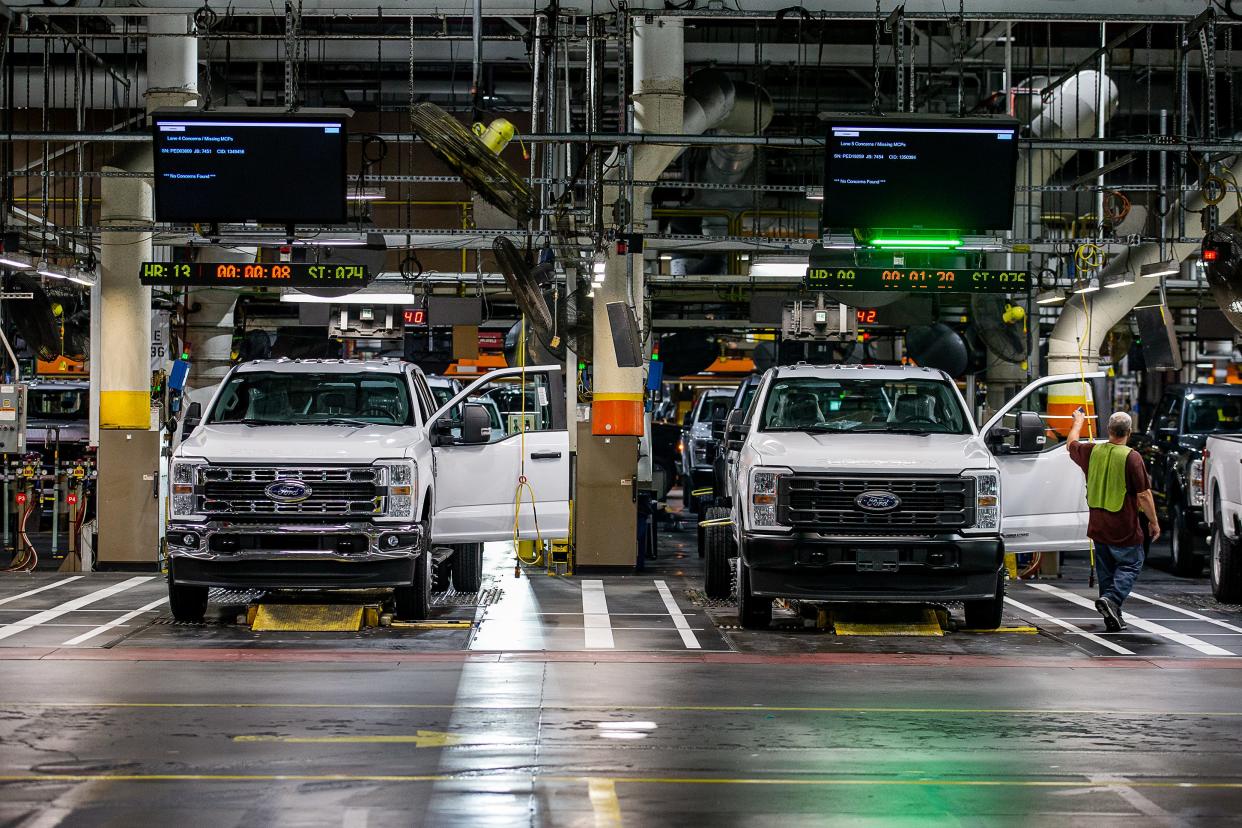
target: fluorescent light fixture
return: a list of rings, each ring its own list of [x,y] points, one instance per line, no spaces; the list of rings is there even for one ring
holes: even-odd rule
[[[962,245],[962,241],[958,239],[938,238],[924,238],[913,237],[909,238],[880,238],[872,239],[869,244],[876,247],[894,249],[910,248],[923,249],[952,249]]]
[[[347,193],[346,201],[376,201],[385,199],[387,196],[386,189],[382,187],[364,187],[360,189],[354,189]]]
[[[0,265],[15,269],[24,270],[31,269],[33,262],[31,258],[22,254],[9,252],[4,252],[0,254]]]
[[[63,279],[67,278],[67,273],[58,267],[53,266],[45,259],[41,259],[34,267],[36,273],[43,276],[51,278]]]
[[[92,287],[95,283],[93,276],[83,271],[71,271],[66,278],[70,281],[83,286]]]
[[[1126,286],[1133,285],[1135,282],[1134,276],[1127,271],[1106,278],[1103,283],[1103,288],[1108,289],[1114,289]]]
[[[753,278],[767,278],[800,279],[804,277],[808,268],[808,261],[803,258],[761,258],[757,257],[751,260],[749,268],[749,275]]]
[[[308,239],[301,243],[312,246],[333,247],[360,246],[366,246],[368,241],[364,238],[356,238],[324,239]]]
[[[1140,275],[1145,278],[1156,278],[1164,276],[1173,276],[1180,273],[1180,267],[1178,262],[1171,260],[1145,264],[1140,267]]]
[[[810,186],[806,188],[806,200],[813,200],[822,201],[824,198],[823,186]]]
[[[281,293],[280,302],[295,303],[322,304],[346,304],[380,306],[392,305],[397,306],[417,306],[422,300],[411,293],[383,292],[371,292],[361,291],[341,296],[331,297],[318,296],[292,291]]]
[[[1087,294],[1096,292],[1100,289],[1098,281],[1092,278],[1076,280],[1071,289],[1071,293],[1076,295]]]
[[[1066,294],[1064,290],[1060,288],[1055,288],[1038,293],[1036,299],[1036,304],[1043,305],[1053,305],[1060,304],[1066,301]]]

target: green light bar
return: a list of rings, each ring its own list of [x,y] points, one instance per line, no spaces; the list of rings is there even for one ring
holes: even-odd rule
[[[950,249],[958,247],[963,243],[960,239],[910,238],[877,238],[869,242],[872,246],[884,248],[909,248],[932,249]]]

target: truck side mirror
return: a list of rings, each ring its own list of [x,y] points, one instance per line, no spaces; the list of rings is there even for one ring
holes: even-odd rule
[[[739,410],[731,413],[725,421],[726,449],[730,451],[740,451],[748,433],[748,428],[744,421],[745,412]]]
[[[711,421],[711,434],[713,439],[717,441],[724,440],[726,420],[719,419]]]
[[[1043,420],[1037,412],[1023,411],[1018,413],[1016,421],[1017,441],[1017,452],[1022,453],[1037,453],[1043,450],[1047,442],[1046,429]]]
[[[188,435],[201,424],[202,418],[202,407],[200,402],[192,402],[188,407],[182,423],[182,432],[183,438]]]
[[[462,431],[461,444],[471,445],[489,443],[491,435],[491,419],[486,407],[482,405],[473,403],[467,403],[463,405],[462,418]]]

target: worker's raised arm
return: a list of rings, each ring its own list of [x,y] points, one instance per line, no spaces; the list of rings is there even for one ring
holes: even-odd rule
[[[1086,416],[1082,408],[1078,408],[1073,413],[1073,424],[1067,438],[1067,444],[1072,445],[1079,441]]]

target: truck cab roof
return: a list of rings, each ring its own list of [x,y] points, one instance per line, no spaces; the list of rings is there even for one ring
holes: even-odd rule
[[[236,370],[242,372],[306,373],[306,372],[350,374],[362,371],[397,374],[410,370],[419,370],[416,366],[403,360],[390,358],[368,359],[295,359],[282,358],[255,360],[239,364]]]
[[[797,363],[793,365],[781,366],[771,369],[776,377],[804,376],[827,377],[836,377],[854,379],[934,379],[951,381],[950,377],[941,370],[924,367],[910,366],[894,366],[859,364],[819,364]]]

